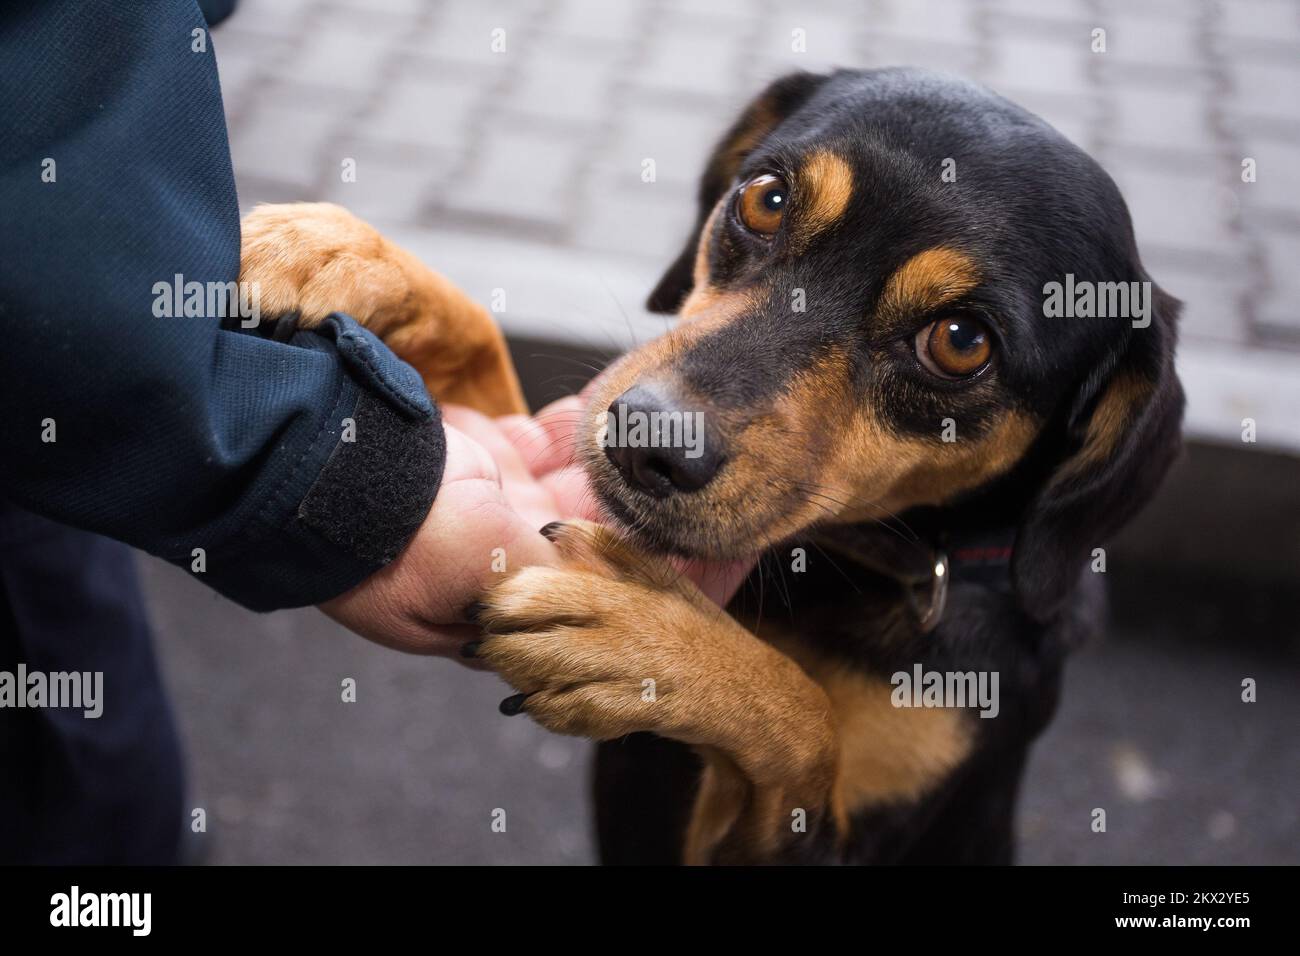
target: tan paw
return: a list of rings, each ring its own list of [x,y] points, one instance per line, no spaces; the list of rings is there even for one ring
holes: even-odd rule
[[[528,411],[502,334],[488,312],[414,256],[341,207],[326,203],[259,205],[242,221],[241,282],[256,284],[262,317],[273,319],[297,312],[300,327],[311,328],[333,312],[346,313],[380,337],[396,354],[419,372],[431,394],[441,401],[466,405],[494,417]]]
[[[529,567],[515,573],[487,594],[477,621],[487,632],[476,653],[525,697],[521,709],[552,731],[609,740],[639,730],[653,730],[683,739],[694,736],[693,724],[707,709],[704,699],[712,682],[720,686],[724,663],[716,637],[739,627],[666,562],[633,549],[606,528],[582,521],[551,526],[548,532],[566,559],[562,568]]]
[[[380,335],[385,328],[400,321],[409,282],[389,243],[376,230],[341,207],[326,203],[296,203],[258,206],[242,221],[240,281],[257,284],[263,314],[271,318],[298,311],[302,327],[312,327],[334,311],[347,313]]]

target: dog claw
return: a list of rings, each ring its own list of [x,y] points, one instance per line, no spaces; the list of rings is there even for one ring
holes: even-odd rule
[[[516,694],[502,700],[499,706],[499,711],[506,716],[513,716],[522,712],[528,696],[528,694]]]

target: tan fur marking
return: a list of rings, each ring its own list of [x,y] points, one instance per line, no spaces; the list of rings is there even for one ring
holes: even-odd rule
[[[822,657],[791,634],[764,634],[765,638],[801,665],[826,693],[835,716],[840,753],[837,793],[840,806],[847,815],[870,806],[914,800],[926,794],[970,754],[974,740],[970,716],[954,708],[898,708],[892,702],[893,687],[887,681],[852,670]]]
[[[1135,414],[1150,397],[1153,387],[1151,382],[1134,373],[1126,372],[1117,375],[1107,386],[1097,403],[1087,428],[1084,444],[1080,451],[1064,465],[1053,481],[1068,480],[1109,460],[1123,439],[1125,430],[1133,424]]]
[[[878,804],[915,800],[931,790],[969,754],[973,742],[969,716],[953,708],[898,708],[891,703],[892,686],[883,681],[845,670],[831,670],[818,680],[831,700],[839,731],[841,761],[838,782],[840,796],[847,813]]]
[[[723,470],[711,484],[709,493],[719,512],[746,515],[755,515],[755,508],[769,505],[770,494],[756,495],[754,488],[771,489],[767,479],[779,476],[779,486],[792,483],[800,489],[798,506],[764,515],[758,539],[749,543],[750,547],[776,542],[825,516],[835,505],[821,493],[828,490],[824,477],[818,474],[818,465],[834,457],[834,432],[823,425],[822,417],[829,412],[850,407],[847,353],[837,348],[793,380],[771,410],[753,417],[742,433],[732,441],[733,466]]]
[[[879,519],[884,513],[896,513],[913,506],[944,504],[963,491],[970,490],[1009,470],[1028,449],[1040,429],[1040,421],[1015,409],[1003,411],[998,420],[979,437],[962,437],[953,442],[896,435],[880,421],[874,408],[859,408],[843,431],[833,454],[826,457],[819,481],[830,497],[847,505],[836,517],[842,521]]]
[[[1013,410],[1006,412],[983,437],[948,443],[893,440],[886,453],[896,455],[896,463],[908,465],[880,495],[880,504],[894,512],[922,504],[943,505],[960,493],[974,488],[1009,470],[1026,452],[1038,432],[1039,423],[1027,414]]]
[[[838,800],[847,815],[871,806],[915,800],[925,795],[970,754],[974,741],[971,718],[956,708],[898,708],[892,702],[893,686],[882,679],[851,670],[822,657],[791,635],[768,635],[768,639],[798,663],[826,691],[835,717],[840,748]]]
[[[824,148],[809,154],[796,176],[796,204],[791,214],[794,218],[794,234],[796,245],[802,248],[817,234],[837,222],[844,213],[853,194],[853,175],[850,165],[839,156]]]
[[[947,247],[936,247],[916,254],[897,270],[887,281],[879,306],[882,312],[906,315],[922,313],[938,308],[956,299],[974,287],[978,281],[978,271],[973,260],[964,253]]]
[[[780,122],[780,117],[767,99],[759,99],[748,107],[732,132],[730,140],[720,148],[714,161],[714,175],[723,187],[733,179],[739,166],[747,154],[759,145],[762,141]]]
[[[679,318],[686,320],[712,308],[720,298],[720,293],[709,285],[709,275],[708,256],[714,224],[724,203],[720,201],[714,207],[701,230],[693,271],[693,281],[692,290],[678,312]]]
[[[721,842],[735,825],[750,789],[743,776],[726,757],[711,748],[696,747],[704,765],[682,849],[683,862],[689,865],[702,865],[708,862],[709,852]]]

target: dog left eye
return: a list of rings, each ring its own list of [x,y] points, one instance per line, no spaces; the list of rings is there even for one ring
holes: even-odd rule
[[[743,224],[751,231],[765,237],[773,236],[780,226],[788,199],[788,190],[785,182],[777,176],[768,174],[756,177],[742,187],[737,198],[737,212]]]
[[[979,372],[988,364],[992,351],[992,337],[983,320],[970,316],[959,315],[944,317],[921,329],[915,340],[915,349],[918,360],[930,371],[944,378],[954,379],[969,377]]]

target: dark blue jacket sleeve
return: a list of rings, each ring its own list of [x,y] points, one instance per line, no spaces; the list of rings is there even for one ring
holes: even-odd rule
[[[159,283],[233,283],[239,271],[239,219],[212,44],[196,52],[193,31],[205,28],[197,4],[135,0],[45,0],[0,11],[0,496],[58,521],[113,537],[168,559],[247,607],[262,610],[316,603],[345,591],[399,553],[428,511],[441,478],[444,448],[440,420],[416,373],[349,317],[336,314],[319,329],[279,341],[214,315],[160,315]]]

